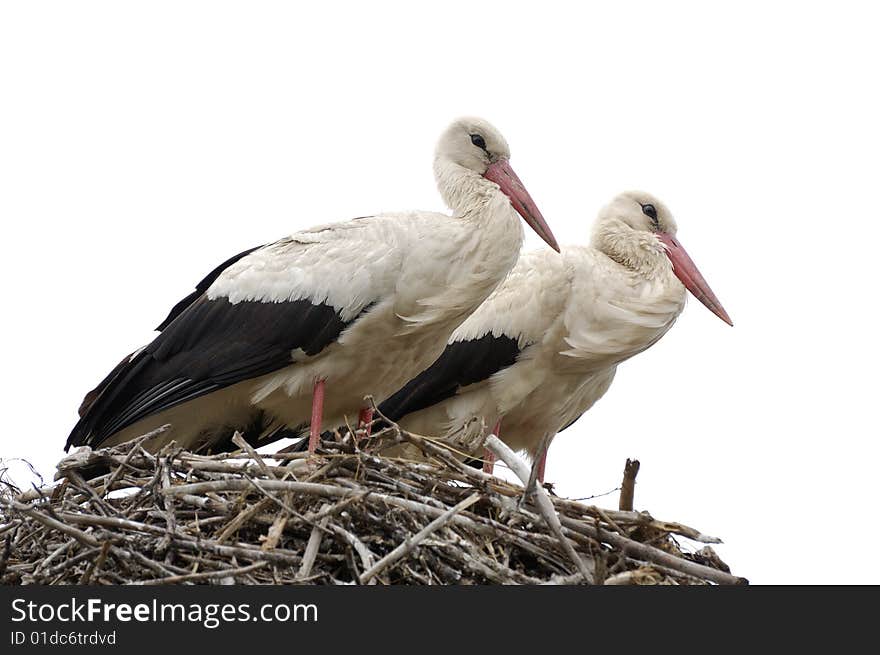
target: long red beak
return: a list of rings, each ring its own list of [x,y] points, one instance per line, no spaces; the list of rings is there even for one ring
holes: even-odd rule
[[[674,274],[696,298],[718,317],[726,323],[733,327],[731,319],[686,251],[676,238],[664,232],[661,232],[657,235],[666,247],[666,252],[673,265]]]
[[[501,159],[489,165],[484,175],[485,178],[499,185],[500,189],[510,200],[512,205],[528,224],[550,247],[559,252],[560,248],[550,228],[528,192],[506,159]]]

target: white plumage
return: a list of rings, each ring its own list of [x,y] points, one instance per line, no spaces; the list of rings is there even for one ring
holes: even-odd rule
[[[299,425],[310,410],[315,380],[326,380],[330,389],[324,409],[325,425],[337,426],[352,421],[367,392],[380,401],[404,384],[414,373],[425,369],[442,351],[446,338],[488,296],[514,262],[524,234],[515,213],[504,211],[498,219],[479,226],[450,221],[447,215],[426,213],[358,219],[362,226],[352,231],[352,223],[345,224],[347,249],[333,231],[318,232],[327,239],[320,248],[324,255],[312,265],[296,262],[306,254],[315,256],[314,242],[306,248],[299,247],[299,234],[294,242],[280,246],[282,253],[274,261],[292,261],[289,270],[302,271],[317,293],[305,297],[312,303],[326,302],[339,310],[343,320],[359,319],[316,357],[295,351],[293,365],[247,383],[250,402],[278,417],[284,425]],[[291,290],[282,286],[273,288],[281,297],[299,298],[303,287]],[[222,294],[225,275],[207,291],[209,296]],[[487,274],[474,279],[472,261],[480,261]]]
[[[446,351],[436,363],[393,396],[379,409],[411,431],[456,441],[466,447],[500,421],[500,436],[508,445],[540,458],[539,447],[586,412],[608,389],[620,363],[648,348],[668,331],[685,305],[685,287],[679,277],[693,281],[699,274],[675,239],[676,225],[668,209],[647,193],[632,192],[619,195],[599,214],[591,245],[564,247],[561,257],[547,249],[524,254],[503,284],[453,333]],[[689,283],[694,293],[726,321],[730,320],[700,276],[701,284]]]
[[[312,228],[241,255],[220,266],[199,286],[200,291],[177,305],[155,341],[124,362],[88,397],[67,445],[123,442],[169,422],[172,428],[151,442],[154,448],[172,439],[191,449],[221,448],[234,430],[241,430],[254,443],[308,426],[312,410],[330,426],[353,420],[368,393],[380,401],[437,358],[453,330],[490,295],[516,262],[524,235],[517,211],[547,242],[558,249],[546,223],[508,164],[509,150],[502,136],[484,120],[467,118],[454,122],[439,140],[434,164],[439,190],[454,213],[413,212],[373,216]],[[321,425],[312,425],[314,437]]]

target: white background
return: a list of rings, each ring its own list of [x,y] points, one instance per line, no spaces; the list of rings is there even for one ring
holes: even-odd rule
[[[877,566],[866,563],[879,535],[874,473],[877,456],[878,156],[878,17],[867,3],[698,3],[444,3],[379,4],[174,2],[3,3],[0,15],[0,219],[2,223],[2,417],[0,456],[28,458],[50,478],[82,396],[124,355],[150,337],[150,330],[205,272],[233,253],[314,224],[392,209],[443,209],[430,173],[433,144],[441,129],[460,113],[487,116],[511,143],[513,163],[562,243],[584,243],[598,208],[620,190],[641,187],[663,198],[677,216],[680,237],[736,322],[730,329],[695,301],[656,347],[622,366],[608,395],[552,447],[547,476],[565,496],[584,497],[616,487],[627,455],[643,461],[635,503],[660,518],[685,522],[726,540],[717,550],[736,572],[757,583],[880,582]]]

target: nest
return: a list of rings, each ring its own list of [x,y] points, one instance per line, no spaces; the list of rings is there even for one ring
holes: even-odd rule
[[[212,456],[200,456],[171,446],[154,455],[145,450],[142,439],[110,449],[82,449],[59,463],[57,484],[20,493],[6,492],[0,502],[0,581],[4,584],[161,584],[190,583],[229,584],[732,584],[741,583],[708,546],[685,553],[681,537],[704,545],[720,542],[684,525],[657,520],[645,511],[613,510],[555,497],[539,484],[526,490],[460,462],[460,456],[442,444],[392,427],[358,443],[347,434],[323,441],[316,455],[301,453],[257,454],[237,436],[238,452]],[[524,462],[491,435],[485,444],[526,482],[528,471]],[[414,461],[380,456],[382,444],[406,443],[424,453],[424,460]],[[621,499],[629,503],[636,467],[629,466]],[[106,473],[90,479],[97,467]]]

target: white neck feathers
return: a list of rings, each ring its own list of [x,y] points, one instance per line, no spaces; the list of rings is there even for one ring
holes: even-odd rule
[[[447,159],[438,157],[434,162],[434,170],[437,186],[443,200],[452,211],[454,217],[479,221],[500,218],[506,214],[515,215],[508,198],[500,191],[497,185],[475,172]]]
[[[671,264],[659,239],[652,233],[633,229],[617,219],[598,221],[594,229],[591,245],[596,249],[639,276],[649,280],[655,280],[669,275],[671,271]]]

